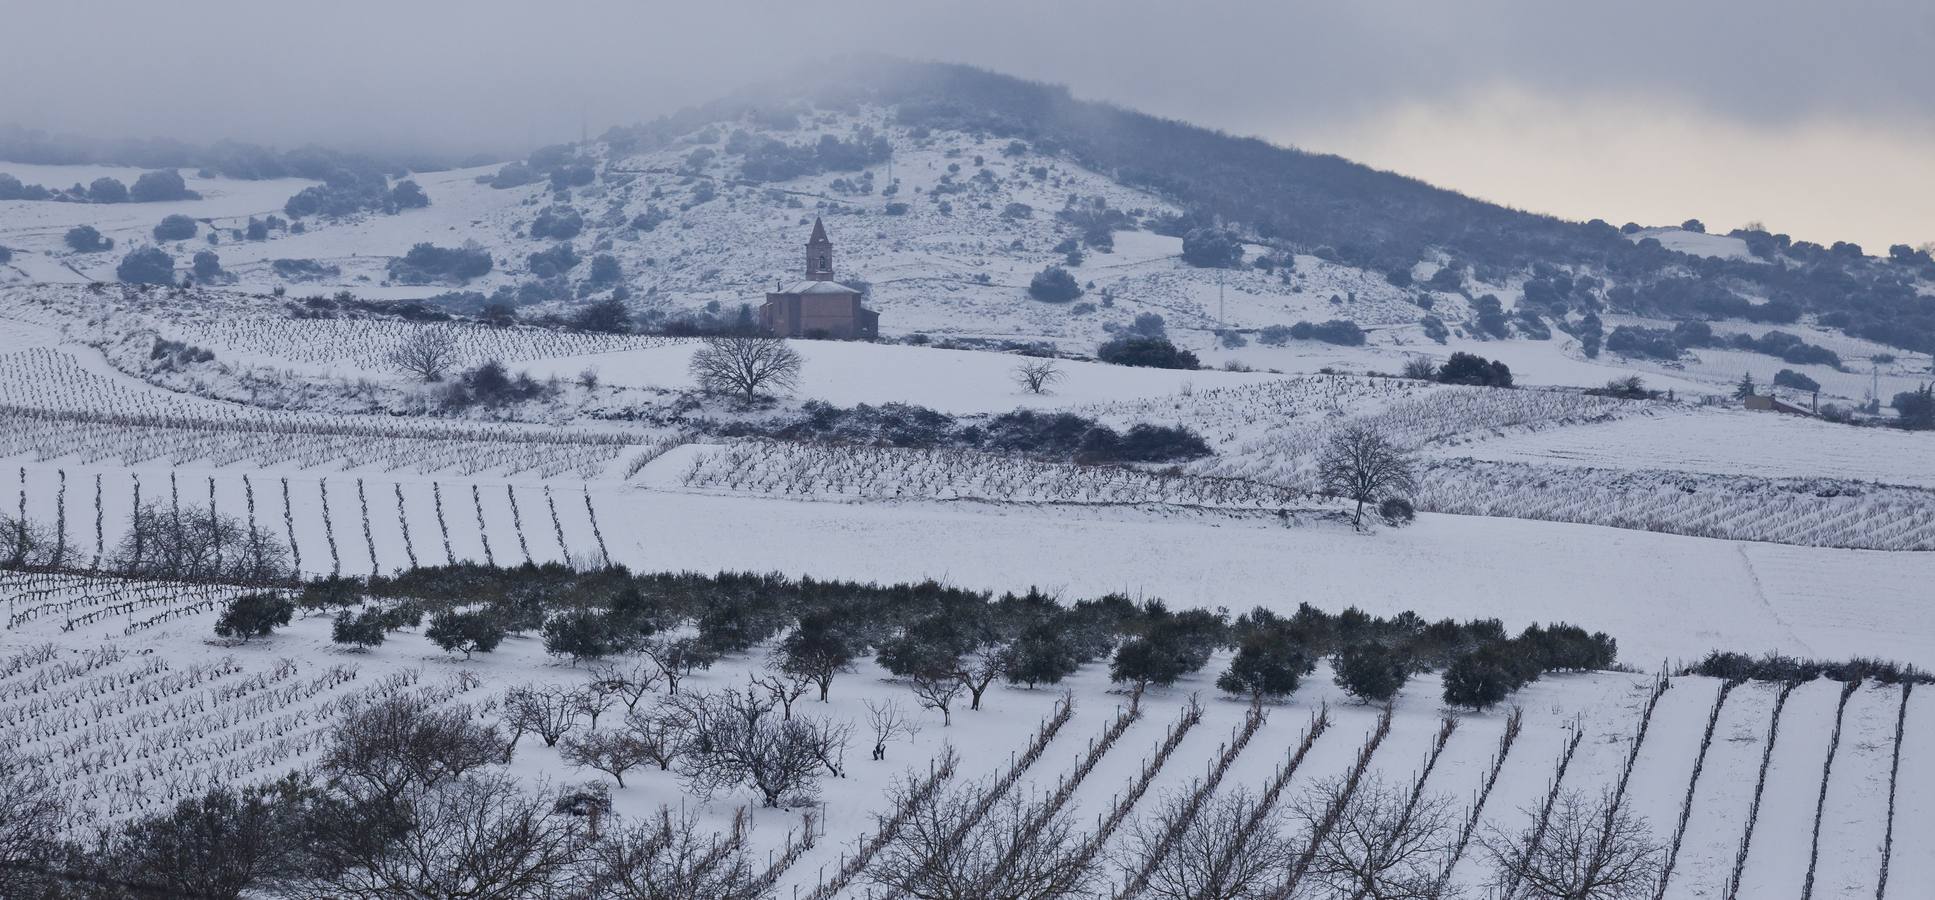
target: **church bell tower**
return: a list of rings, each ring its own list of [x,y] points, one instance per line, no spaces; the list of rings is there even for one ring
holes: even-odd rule
[[[816,216],[812,233],[806,247],[806,279],[813,281],[833,281],[832,243],[828,237],[821,220]]]

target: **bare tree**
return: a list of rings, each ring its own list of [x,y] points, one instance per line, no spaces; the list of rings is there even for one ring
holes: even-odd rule
[[[783,339],[768,337],[738,337],[716,336],[703,338],[690,363],[690,372],[702,390],[711,393],[732,393],[750,399],[762,392],[784,392],[797,388],[803,360]]]
[[[668,686],[668,693],[676,695],[681,680],[695,670],[709,668],[718,658],[718,653],[696,638],[659,638],[648,641],[641,646],[641,652],[657,665]]]
[[[0,897],[61,896],[62,892],[52,885],[43,885],[38,872],[53,863],[59,851],[63,824],[67,814],[66,796],[44,774],[44,767],[31,764],[7,751],[0,751]]]
[[[814,684],[813,678],[807,674],[790,672],[778,667],[770,667],[765,675],[748,675],[751,684],[761,689],[771,701],[779,705],[785,719],[791,719],[794,705]]]
[[[250,531],[241,521],[199,504],[177,506],[154,500],[134,510],[113,564],[123,573],[137,576],[187,580],[224,580],[254,583],[285,580],[290,574],[287,549],[264,530]]]
[[[1046,394],[1052,385],[1062,380],[1063,374],[1056,360],[1048,358],[1031,358],[1017,365],[1012,374],[1017,383],[1030,393],[1038,395]]]
[[[922,708],[934,709],[942,713],[944,727],[951,726],[951,705],[961,692],[966,689],[966,682],[953,671],[938,671],[924,670],[914,674],[910,680],[912,689]]]
[[[512,743],[523,733],[537,733],[548,747],[555,747],[561,737],[575,729],[583,712],[582,704],[575,691],[555,686],[525,687],[508,690],[504,702],[505,720],[512,731]]]
[[[1098,880],[1080,834],[1073,827],[1064,809],[1053,808],[1045,799],[1010,790],[991,806],[985,804],[989,784],[968,784],[927,797],[918,796],[912,781],[901,781],[893,788],[894,808],[912,810],[892,838],[875,855],[865,871],[868,879],[892,892],[926,900],[1046,900],[1083,895]]]
[[[1575,791],[1565,791],[1556,801],[1542,824],[1537,810],[1525,810],[1529,821],[1517,831],[1494,827],[1481,840],[1494,863],[1494,882],[1501,886],[1514,883],[1528,896],[1553,900],[1634,900],[1652,895],[1660,874],[1662,852],[1645,820],[1629,812],[1607,793],[1591,797]]]
[[[580,737],[568,737],[563,740],[561,754],[565,761],[579,767],[596,769],[612,776],[620,789],[624,787],[623,774],[653,758],[652,749],[632,731],[604,731],[592,730]]]
[[[690,790],[706,798],[722,789],[746,786],[758,791],[766,807],[779,807],[791,801],[810,799],[817,791],[817,781],[822,773],[843,778],[843,757],[852,726],[803,715],[784,720],[773,713],[776,704],[749,687],[745,692],[729,691],[667,699],[680,710],[686,735],[678,764]]]
[[[457,345],[453,334],[445,327],[427,326],[417,329],[388,353],[387,362],[399,372],[417,377],[426,383],[441,381],[446,373],[456,364],[458,356]]]
[[[511,898],[553,896],[554,886],[566,882],[583,856],[589,839],[583,825],[551,796],[529,791],[509,774],[494,772],[452,779],[408,799],[406,824],[382,828],[355,815],[343,816],[340,826],[318,836],[332,846],[307,848],[313,853],[325,854],[333,862],[300,885],[279,893],[302,898],[450,897]],[[387,839],[369,839],[368,832],[382,830]]]
[[[1456,822],[1449,799],[1435,795],[1414,795],[1409,787],[1389,784],[1373,774],[1354,784],[1339,776],[1317,784],[1298,801],[1294,812],[1317,837],[1304,872],[1309,884],[1332,896],[1368,900],[1427,900],[1435,896],[1437,876],[1456,837]]]
[[[628,711],[636,710],[639,702],[655,688],[665,678],[654,662],[636,660],[625,666],[609,663],[595,667],[593,671],[596,688],[623,701]]]
[[[413,789],[427,789],[506,758],[509,741],[495,728],[474,722],[468,707],[439,708],[416,696],[397,696],[346,714],[334,728],[333,740],[320,761],[321,770],[340,783],[351,783],[360,795],[393,802]]]
[[[887,743],[897,738],[911,738],[919,732],[919,726],[910,720],[900,705],[895,700],[875,701],[870,699],[862,701],[868,710],[868,722],[874,736],[873,761],[884,761]]]
[[[576,704],[578,711],[587,717],[590,729],[598,728],[598,718],[611,706],[616,694],[609,684],[597,678],[584,686],[570,691],[571,700]]]
[[[604,835],[588,849],[583,895],[588,900],[755,900],[762,896],[761,885],[746,853],[742,820],[735,820],[735,828],[725,835],[703,833],[697,810],[660,806],[654,813]]]
[[[1417,490],[1417,482],[1410,456],[1375,430],[1363,425],[1345,427],[1332,437],[1318,457],[1317,476],[1324,493],[1356,501],[1353,528],[1360,528],[1364,505],[1386,495]]]
[[[979,711],[986,689],[1006,670],[1010,643],[993,637],[982,641],[959,659],[956,675],[970,694],[971,700],[970,709]]]
[[[626,727],[648,759],[657,764],[661,770],[669,770],[682,751],[686,732],[682,718],[675,710],[663,709],[644,710],[632,709],[626,714]]]
[[[1148,815],[1139,815],[1131,826],[1125,843],[1116,857],[1116,863],[1133,877],[1148,869],[1146,893],[1164,900],[1258,900],[1269,896],[1298,855],[1283,827],[1282,816],[1260,807],[1260,800],[1243,789],[1219,793],[1191,813],[1189,792],[1172,792]]]
[[[22,517],[0,514],[0,561],[0,566],[16,569],[44,565],[58,565],[60,561],[55,551],[58,542],[44,524]]]

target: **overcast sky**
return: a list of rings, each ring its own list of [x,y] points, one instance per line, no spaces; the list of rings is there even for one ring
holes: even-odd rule
[[[1252,2],[829,0],[793,3],[710,0],[675,4],[619,0],[344,2],[77,0],[9,5],[0,71],[0,122],[96,136],[127,135],[516,153],[547,143],[651,117],[812,60],[857,50],[963,62],[1070,86],[1077,95],[1359,160],[1502,203],[1571,217],[1662,224],[1697,216],[1719,231],[1755,220],[1810,240],[1856,239],[1874,252],[1891,242],[1935,242],[1935,4],[1925,0],[1624,0],[1618,4],[1539,0],[1256,0]]]

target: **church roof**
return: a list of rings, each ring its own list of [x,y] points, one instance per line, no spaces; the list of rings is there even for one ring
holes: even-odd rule
[[[820,218],[816,216],[814,223],[813,230],[809,239],[809,245],[820,244],[830,244],[830,240],[825,230],[822,222]]]
[[[793,283],[783,288],[777,293],[790,294],[813,295],[843,294],[858,295],[860,291],[837,282],[827,281],[806,280]]]

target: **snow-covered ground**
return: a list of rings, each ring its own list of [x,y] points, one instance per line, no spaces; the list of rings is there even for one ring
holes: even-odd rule
[[[571,192],[588,225],[575,250],[615,255],[640,311],[732,310],[793,273],[812,216],[826,217],[842,276],[867,281],[888,334],[1007,338],[1081,352],[1151,311],[1208,364],[1255,371],[1133,369],[1065,359],[1049,393],[1030,394],[1014,381],[1017,354],[888,344],[796,341],[805,369],[778,416],[806,401],[915,404],[966,417],[1026,408],[1073,411],[1118,428],[1144,423],[1191,427],[1216,453],[1173,469],[1087,469],[1020,458],[870,449],[720,448],[688,431],[700,417],[763,415],[690,396],[690,341],[290,315],[288,296],[420,297],[452,288],[487,291],[526,279],[529,220],[555,199],[539,184],[499,191],[477,182],[495,168],[417,175],[433,206],[231,242],[225,229],[273,211],[308,182],[188,178],[202,200],[152,204],[0,203],[0,243],[16,252],[0,283],[0,472],[16,487],[4,508],[56,526],[83,565],[114,553],[136,499],[214,506],[292,544],[301,573],[362,575],[451,561],[621,563],[637,571],[750,571],[877,582],[928,580],[996,593],[1037,587],[1068,602],[1115,592],[1181,607],[1358,610],[1528,624],[1564,621],[1611,634],[1632,670],[1546,677],[1513,697],[1525,723],[1478,818],[1484,826],[1519,827],[1567,760],[1562,787],[1594,792],[1618,782],[1654,678],[1715,649],[1935,665],[1935,553],[1832,548],[1922,545],[1935,513],[1935,448],[1928,436],[1726,409],[1710,404],[1746,369],[1764,383],[1776,359],[1718,349],[1675,364],[1583,356],[1575,340],[1425,339],[1417,290],[1307,254],[1289,272],[1200,270],[1180,261],[1180,239],[1146,229],[1169,205],[1066,161],[951,131],[920,138],[865,109],[824,119],[829,131],[874,126],[892,141],[897,193],[854,189],[854,172],[753,187],[717,161],[683,172],[685,155],[721,136],[610,160],[607,178]],[[467,661],[438,652],[412,630],[365,654],[338,649],[322,616],[240,647],[208,640],[213,619],[234,588],[0,576],[9,607],[0,664],[0,721],[26,723],[0,742],[44,761],[93,808],[130,816],[226,780],[252,780],[313,758],[326,727],[350,699],[407,691],[486,709],[512,685],[586,679],[527,638]],[[1817,896],[1873,896],[1890,791],[1897,805],[1890,897],[1935,878],[1935,707],[1917,690],[1898,736],[1899,689],[1865,684],[1850,696],[1830,766],[1840,687],[1820,682],[1796,688],[1774,722],[1775,687],[1745,683],[1726,692],[1698,780],[1694,762],[1722,687],[1710,678],[1675,677],[1655,708],[1624,796],[1664,839],[1687,809],[1686,841],[1665,897],[1718,897],[1739,853],[1768,735],[1777,735],[1739,896],[1784,896],[1815,857]],[[985,709],[939,723],[824,787],[824,837],[779,880],[777,897],[813,889],[871,827],[889,778],[959,749],[962,782],[1000,773],[1055,710],[1056,692],[997,686]],[[1158,690],[1072,796],[1077,822],[1090,822],[1132,783],[1196,692],[1205,706],[1136,809],[1190,787],[1231,742],[1247,712],[1212,686],[1228,652],[1174,688]],[[1507,709],[1454,714],[1430,673],[1402,693],[1369,771],[1410,786],[1449,714],[1457,724],[1424,785],[1467,815],[1506,735]],[[1353,766],[1380,713],[1349,701],[1321,669],[1236,752],[1217,793],[1263,789],[1315,721],[1329,723],[1285,788],[1285,804]],[[1429,464],[1416,523],[1352,531],[1336,503],[1306,496],[1314,453],[1341,425],[1373,424]],[[18,686],[78,662],[163,692],[183,711],[160,762],[108,751],[109,730],[46,709]],[[427,327],[453,333],[460,366],[496,359],[567,387],[555,409],[432,416],[436,390],[388,368],[388,352]],[[237,292],[93,289],[165,214],[212,220]],[[1091,306],[1028,300],[1025,287],[1069,230],[1054,217],[1069,197],[1102,199],[1138,225],[1070,266]],[[1100,665],[1068,681],[1074,712],[1017,789],[1052,790],[1125,708]],[[386,262],[420,241],[491,249],[497,269],[467,285],[386,285]],[[1508,362],[1524,390],[1506,391],[1366,376],[1460,350]],[[1858,399],[1872,345],[1803,324],[1794,331],[1845,356],[1849,372],[1804,366],[1834,398]],[[866,701],[910,696],[867,661],[812,712],[858,723]],[[1365,347],[1254,341],[1260,327],[1334,318],[1357,320],[1371,335]],[[236,685],[249,722],[230,741],[196,741],[233,723],[190,712],[200,693]],[[615,794],[627,813],[684,797],[673,774],[639,770]],[[532,782],[590,778],[528,740],[513,768]],[[1689,253],[1740,258],[1742,241],[1669,229],[1641,233]],[[134,170],[0,165],[26,182],[59,186]],[[1576,391],[1635,373],[1675,401],[1617,401]],[[796,813],[756,810],[753,858],[784,846]],[[765,662],[764,647],[694,677],[695,688],[736,685]],[[320,282],[280,283],[270,261],[311,258],[340,270]],[[1445,864],[1452,885],[1476,889],[1489,870],[1476,844]],[[70,254],[61,234],[90,223],[118,242],[111,253]],[[213,352],[214,360],[155,366],[157,337]],[[1912,383],[1926,360],[1904,354],[1879,375],[1882,391]],[[1456,328],[1469,311],[1460,295],[1438,293],[1429,308]],[[747,796],[704,803],[708,824],[722,828]],[[1218,345],[1222,325],[1252,331],[1248,345]],[[101,706],[130,735],[145,720]],[[651,209],[668,217],[649,231],[628,224]],[[183,266],[202,238],[167,247]],[[77,708],[86,686],[54,685]]]

